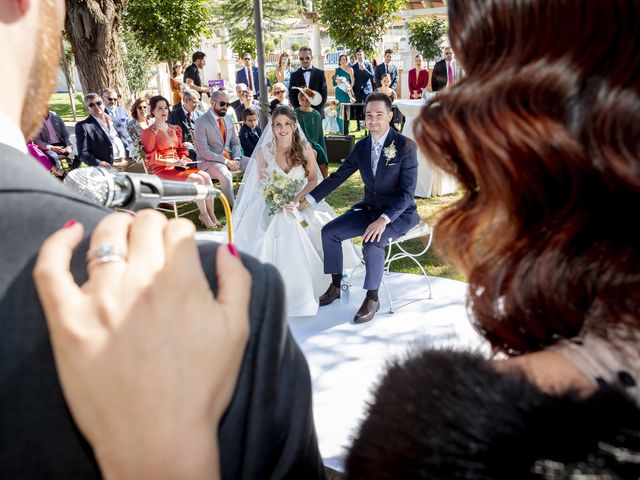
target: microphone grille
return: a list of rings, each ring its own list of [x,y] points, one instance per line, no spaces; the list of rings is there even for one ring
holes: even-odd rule
[[[113,179],[100,168],[92,167],[75,169],[69,172],[65,178],[63,183],[86,200],[105,206],[113,194]]]

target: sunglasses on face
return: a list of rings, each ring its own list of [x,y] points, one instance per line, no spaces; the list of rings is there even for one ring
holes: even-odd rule
[[[109,101],[110,101],[114,102],[118,100],[118,98],[114,97],[110,97],[106,99]]]
[[[279,90],[280,91],[275,91],[276,96],[277,95],[286,93],[284,92],[286,91]]]
[[[146,110],[147,108],[147,106],[145,105],[140,105],[136,108],[139,110]]]
[[[216,102],[217,105],[221,107],[224,107],[230,105],[230,103],[228,102],[222,101],[218,101],[220,102]]]
[[[242,59],[244,60],[242,61],[251,61],[251,58],[247,57]]]
[[[311,60],[311,57],[309,56],[305,56],[307,57],[300,57],[300,60],[303,61],[307,61]]]
[[[103,102],[99,100],[98,101],[90,103],[88,105],[89,108],[93,108],[95,107],[102,106],[103,104]]]

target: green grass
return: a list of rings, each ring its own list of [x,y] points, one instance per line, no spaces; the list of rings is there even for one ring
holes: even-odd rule
[[[56,113],[66,122],[73,122],[74,120],[68,94],[66,93],[55,93],[51,95],[49,103],[49,108]],[[78,121],[84,119],[87,115],[84,104],[82,94],[76,94],[75,101],[77,119]]]

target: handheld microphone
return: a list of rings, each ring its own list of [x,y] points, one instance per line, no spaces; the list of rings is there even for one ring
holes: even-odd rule
[[[186,182],[164,180],[155,175],[131,173],[112,173],[103,167],[89,167],[72,170],[63,181],[71,189],[87,200],[109,208],[119,208],[136,211],[145,208],[155,208],[160,202],[172,202],[214,199],[221,196],[221,191],[213,187]]]

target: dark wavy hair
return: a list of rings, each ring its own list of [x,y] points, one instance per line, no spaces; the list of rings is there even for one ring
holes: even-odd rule
[[[301,164],[307,176],[309,174],[308,163],[304,153],[306,142],[303,144],[298,128],[296,128],[293,133],[292,143],[289,152],[287,152],[286,158],[287,162],[292,168]],[[295,125],[297,125],[297,117],[294,109],[286,105],[280,105],[274,109],[271,116],[272,124],[274,123],[277,116],[285,116]]]
[[[640,33],[640,3],[636,0],[611,0],[606,2],[522,0],[449,0],[450,40],[467,77],[429,102],[414,130],[420,147],[435,165],[455,175],[466,192],[461,200],[445,213],[438,224],[438,246],[467,274],[470,285],[469,302],[478,329],[497,349],[513,354],[538,350],[562,338],[573,337],[587,321],[604,337],[609,326],[625,322],[637,329],[640,309],[640,236],[631,224],[640,201]]]
[[[170,108],[170,104],[169,102],[164,96],[160,95],[155,95],[150,98],[148,102],[149,103],[149,107],[148,111],[151,113],[154,111],[158,104],[162,101],[166,102],[168,108]]]

